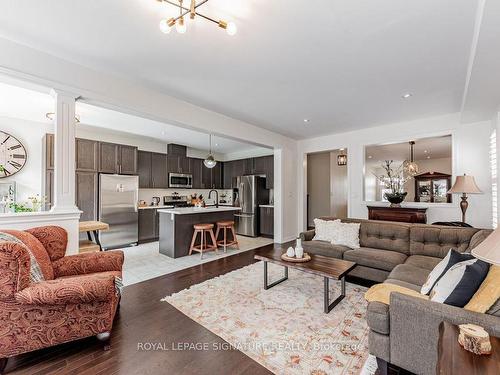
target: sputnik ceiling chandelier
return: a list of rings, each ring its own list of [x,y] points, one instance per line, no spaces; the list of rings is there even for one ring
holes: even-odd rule
[[[187,9],[183,4],[183,0],[160,0],[156,0],[162,3],[166,3],[178,8],[179,12],[179,16],[168,19],[164,19],[160,21],[160,30],[164,33],[168,34],[175,25],[175,27],[177,32],[181,34],[185,33],[187,29],[186,23],[184,17],[188,15],[191,20],[198,16],[216,24],[221,28],[226,30],[227,34],[231,36],[235,35],[237,31],[236,25],[232,22],[228,22],[221,20],[218,21],[202,14],[197,11],[198,8],[208,2],[208,0],[202,0],[198,3],[194,0],[190,0],[190,5]]]

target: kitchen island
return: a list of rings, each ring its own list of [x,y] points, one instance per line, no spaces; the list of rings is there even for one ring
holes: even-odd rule
[[[188,255],[191,242],[194,231],[193,224],[214,223],[214,235],[216,228],[215,223],[218,221],[234,220],[234,214],[242,209],[241,208],[228,206],[210,207],[198,208],[193,207],[185,208],[159,209],[159,247],[160,253],[168,256],[174,258],[182,257]]]

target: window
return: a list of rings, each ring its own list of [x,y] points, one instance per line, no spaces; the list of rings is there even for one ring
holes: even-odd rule
[[[498,224],[498,192],[497,169],[497,135],[496,130],[493,130],[490,137],[490,164],[492,184],[492,190],[491,188],[492,196],[492,225],[493,229],[496,229]]]

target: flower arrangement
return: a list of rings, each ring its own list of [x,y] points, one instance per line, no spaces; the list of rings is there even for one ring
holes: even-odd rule
[[[32,210],[36,212],[40,211],[43,206],[46,203],[47,199],[44,195],[44,197],[42,197],[38,194],[36,194],[36,195],[28,197],[28,200],[31,202]]]
[[[405,183],[413,177],[404,175],[405,169],[404,163],[401,163],[398,167],[393,167],[394,160],[385,160],[381,167],[385,170],[385,174],[380,175],[374,174],[378,181],[379,181],[384,185],[386,189],[390,189],[390,193],[385,193],[384,196],[391,204],[391,206],[399,206],[401,202],[403,202],[408,192],[403,192]]]

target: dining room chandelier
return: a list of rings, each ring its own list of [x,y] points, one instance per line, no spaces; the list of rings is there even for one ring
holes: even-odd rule
[[[161,31],[166,34],[170,33],[174,25],[177,32],[181,34],[185,33],[187,29],[185,18],[189,15],[190,20],[194,20],[196,16],[200,17],[216,24],[222,29],[226,30],[227,34],[231,36],[235,35],[237,31],[237,27],[233,22],[229,22],[222,20],[216,20],[200,13],[197,9],[201,6],[208,2],[208,0],[202,0],[196,3],[196,0],[190,0],[190,4],[189,8],[184,6],[184,0],[156,0],[162,3],[166,3],[178,8],[180,14],[176,17],[173,17],[169,19],[162,19],[159,26]]]

